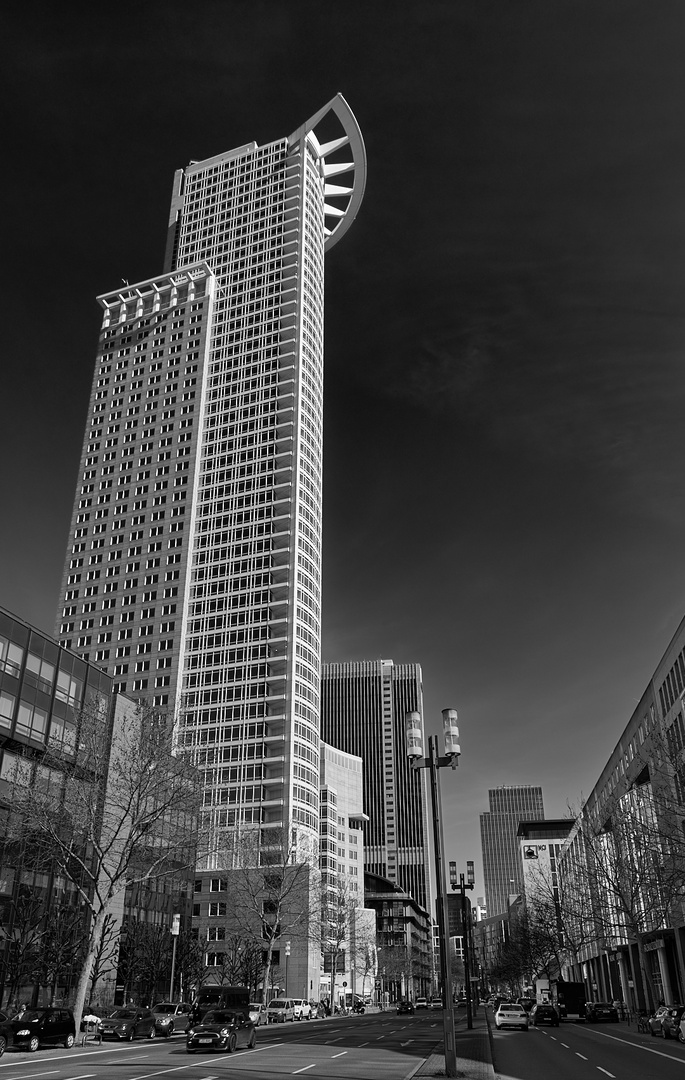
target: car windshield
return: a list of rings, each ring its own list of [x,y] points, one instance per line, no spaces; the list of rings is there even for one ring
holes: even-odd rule
[[[117,1009],[112,1012],[109,1017],[111,1019],[134,1019],[136,1015],[136,1011],[129,1009]]]
[[[235,1013],[222,1010],[211,1010],[204,1017],[203,1023],[217,1023],[224,1024],[233,1022],[235,1018]]]
[[[283,1009],[286,1007],[285,1002],[279,1001],[272,1001],[269,1006],[269,1008],[274,1009]]]
[[[503,1003],[500,1007],[501,1011],[516,1012],[520,1013],[524,1011],[522,1006],[517,1004]]]
[[[41,1009],[33,1009],[31,1010],[27,1010],[20,1019],[25,1022],[34,1022],[43,1019],[47,1012],[47,1010]]]
[[[172,1003],[160,1003],[155,1005],[153,1009],[154,1012],[160,1014],[175,1014],[176,1006]]]
[[[610,1003],[605,1001],[599,1001],[595,1003],[595,1007],[607,1008],[611,1008],[612,1007]]]

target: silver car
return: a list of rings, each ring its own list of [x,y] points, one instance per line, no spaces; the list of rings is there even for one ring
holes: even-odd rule
[[[167,1037],[171,1036],[174,1032],[184,1033],[190,1024],[190,1005],[186,1003],[160,1002],[153,1006],[152,1011],[155,1021],[156,1028],[158,1033]]]

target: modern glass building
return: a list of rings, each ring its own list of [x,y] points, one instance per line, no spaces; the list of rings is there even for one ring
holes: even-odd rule
[[[204,821],[216,835],[206,870],[230,860],[231,845],[243,827],[296,828],[303,852],[317,848],[319,809],[319,701],[324,258],[354,220],[363,195],[366,167],[362,133],[340,94],[292,134],[260,147],[254,142],[189,165],[175,176],[164,270],[159,276],[100,296],[104,314],[67,553],[57,627],[60,642],[110,673],[120,692],[149,698],[175,715],[178,745],[191,750],[205,777]]]
[[[428,828],[426,770],[412,770],[406,754],[405,716],[407,712],[417,711],[423,723],[422,674],[418,664],[395,665],[391,660],[323,664],[321,680],[321,733],[326,742],[363,760],[364,806],[368,819],[364,827],[364,870],[402,887],[423,909],[429,909],[432,896]]]
[[[480,815],[480,824],[487,917],[507,913],[510,895],[522,893],[524,888],[522,863],[517,833],[520,821],[532,822],[544,819],[542,787],[523,785],[519,786],[503,786],[489,791],[489,811]]]

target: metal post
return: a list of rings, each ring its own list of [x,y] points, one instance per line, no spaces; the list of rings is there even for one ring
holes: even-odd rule
[[[172,923],[170,931],[173,938],[172,957],[170,982],[169,1001],[174,1001],[173,996],[175,969],[176,951],[178,938],[180,931],[180,914],[174,914],[172,918]]]
[[[429,748],[428,763],[430,776],[434,832],[434,842],[438,898],[438,921],[441,949],[441,971],[444,999],[443,1030],[446,1076],[457,1077],[456,1052],[454,1025],[454,1007],[451,974],[449,926],[442,819],[439,778],[439,756],[436,737],[430,737],[428,743]]]

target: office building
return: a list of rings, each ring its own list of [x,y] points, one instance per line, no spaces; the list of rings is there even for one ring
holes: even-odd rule
[[[315,860],[319,821],[319,705],[324,257],[349,227],[359,207],[365,183],[365,153],[359,128],[343,97],[337,96],[291,135],[263,146],[249,143],[178,170],[174,181],[165,264],[159,275],[100,295],[103,318],[56,626],[60,642],[110,674],[119,692],[146,697],[175,717],[177,743],[205,770],[204,822],[216,839],[203,869],[209,871],[229,862],[236,835],[244,826],[260,825],[262,837],[295,827],[302,857]]]
[[[369,820],[364,824],[364,869],[401,887],[422,909],[429,909],[432,895],[428,830],[426,770],[412,770],[406,755],[405,715],[409,711],[419,712],[423,723],[422,680],[420,665],[414,664],[396,665],[390,660],[323,664],[321,679],[321,733],[326,742],[363,759],[364,808]]]
[[[521,786],[503,786],[489,791],[489,811],[480,815],[480,821],[485,893],[488,918],[507,912],[510,896],[520,894],[523,890],[523,874],[517,832],[520,821],[536,821],[544,818],[542,787],[525,785]]]

